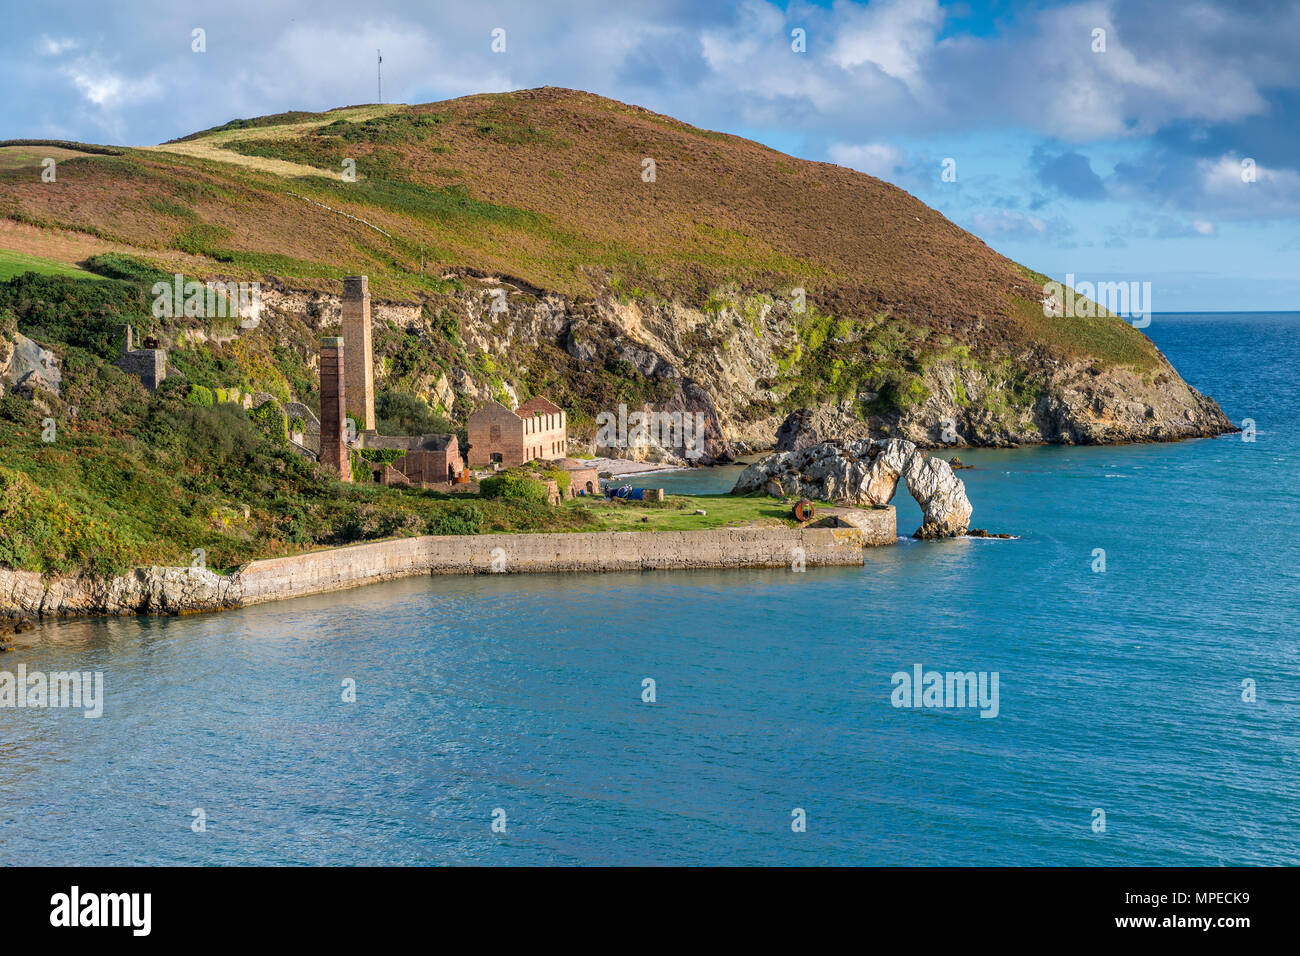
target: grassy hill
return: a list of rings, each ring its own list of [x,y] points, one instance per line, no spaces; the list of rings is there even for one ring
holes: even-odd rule
[[[891,315],[944,329],[1020,340],[1036,331],[1020,319],[1020,305],[1037,302],[1039,285],[1021,269],[901,189],[842,167],[798,160],[741,138],[692,127],[662,115],[583,92],[547,88],[415,106],[377,105],[240,120],[151,149],[122,149],[118,155],[75,154],[60,161],[58,184],[42,183],[29,166],[0,163],[0,215],[38,226],[90,232],[108,248],[140,252],[166,270],[183,263],[242,278],[270,278],[309,288],[350,273],[369,273],[375,296],[403,299],[445,289],[444,273],[467,269],[515,277],[533,287],[570,295],[595,295],[611,286],[701,304],[724,284],[766,291],[802,287],[821,311],[841,316]],[[1103,361],[1150,362],[1150,345],[1142,335],[1119,332],[1081,345]],[[345,159],[355,160],[356,182],[342,180]],[[655,182],[643,182],[644,159],[655,161]]]

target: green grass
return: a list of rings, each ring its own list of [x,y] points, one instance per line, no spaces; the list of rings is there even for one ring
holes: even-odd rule
[[[579,498],[567,503],[565,509],[589,513],[600,526],[589,530],[626,531],[687,531],[746,526],[796,526],[791,511],[796,499],[784,501],[765,496],[734,496],[725,495],[669,495],[663,503],[649,502],[608,502],[601,498]],[[816,502],[818,509],[833,506],[826,502]],[[705,515],[694,514],[696,509],[705,510]]]
[[[1160,364],[1154,344],[1126,320],[1110,314],[1100,305],[1096,305],[1096,317],[1076,316],[1046,316],[1041,303],[1013,295],[1011,305],[1012,317],[1033,340],[1041,342],[1066,358],[1081,360],[1093,360],[1103,367],[1121,366],[1144,370],[1157,368]],[[1052,281],[1046,276],[1021,266],[1022,272],[1041,287]]]
[[[0,248],[0,282],[28,272],[35,272],[43,275],[62,276],[91,279],[101,278],[78,267],[48,259],[7,250]]]

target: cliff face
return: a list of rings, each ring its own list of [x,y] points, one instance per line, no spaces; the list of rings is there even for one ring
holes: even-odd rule
[[[1037,443],[1086,444],[1172,440],[1217,435],[1234,429],[1215,402],[1189,386],[1158,351],[1146,369],[1064,360],[1039,349],[972,349],[960,346],[880,364],[875,379],[866,375],[837,392],[834,382],[812,382],[806,368],[809,322],[789,301],[774,296],[719,296],[708,312],[679,302],[611,296],[578,299],[541,292],[492,276],[466,280],[466,289],[423,303],[377,303],[374,312],[378,388],[407,388],[459,420],[489,398],[516,405],[520,395],[546,393],[570,408],[576,448],[669,463],[683,460],[684,448],[605,448],[596,443],[595,415],[617,412],[617,404],[703,414],[706,422],[705,460],[721,460],[771,448],[794,403],[806,411],[789,427],[810,429],[814,439],[898,437],[922,446],[1002,446]],[[271,292],[264,298],[271,313],[324,330],[338,326],[338,297],[308,292]],[[856,337],[850,327],[816,345],[833,369],[840,353],[855,361],[879,334],[896,332],[886,323]],[[396,367],[392,344],[394,331],[417,338],[428,360],[415,370]],[[908,362],[908,392],[881,398],[895,381],[899,361]],[[448,320],[454,321],[459,347],[447,348]]]

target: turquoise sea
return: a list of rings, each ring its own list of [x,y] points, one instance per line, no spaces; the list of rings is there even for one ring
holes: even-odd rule
[[[1300,314],[1156,315],[1146,331],[1190,382],[1219,400],[1233,421],[1255,420],[1256,442],[1233,436],[1166,445],[961,451],[975,525],[1021,538],[913,543],[869,551],[864,569],[414,579],[213,616],[60,622],[21,635],[0,669],[103,671],[106,701],[100,720],[72,711],[0,710],[0,864],[1207,864],[1300,864],[1300,581],[1296,544],[1300,523]],[[985,720],[974,708],[894,708],[891,674],[927,669],[999,674],[999,715]],[[663,484],[696,491],[729,487],[735,469],[664,476]],[[899,492],[899,532],[919,525],[919,509]],[[356,703],[341,700],[346,679],[356,681]],[[643,679],[654,680],[655,702],[642,701]]]

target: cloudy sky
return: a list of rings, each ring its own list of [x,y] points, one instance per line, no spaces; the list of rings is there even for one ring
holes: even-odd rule
[[[383,49],[384,101],[420,103],[471,93],[551,85],[584,89],[666,113],[696,125],[744,135],[803,158],[839,163],[899,184],[1012,258],[1058,278],[1151,281],[1156,311],[1300,308],[1300,5],[1289,0],[1083,0],[1079,2],[892,0],[805,2],[662,0],[651,2],[464,2],[225,0],[220,4],[168,0],[54,2],[8,5],[0,38],[0,138],[48,137],[101,143],[152,144],[230,120],[293,109],[318,110],[376,100],[375,53]],[[194,30],[205,30],[205,52],[195,52]],[[495,30],[504,30],[504,51],[492,50]]]

